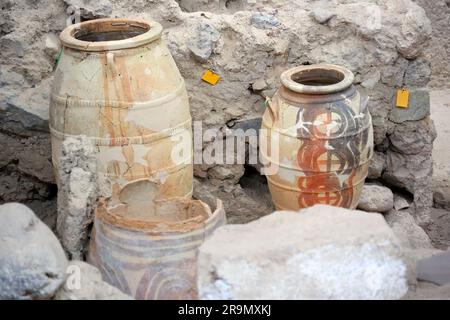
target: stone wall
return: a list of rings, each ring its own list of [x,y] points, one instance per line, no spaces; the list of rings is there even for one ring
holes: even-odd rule
[[[423,7],[432,24],[432,38],[429,44],[424,51],[424,55],[431,64],[428,68],[430,68],[431,79],[429,86],[441,88],[450,88],[450,0],[413,0],[419,5]]]
[[[410,0],[324,1],[302,0],[291,1],[271,0],[254,1],[190,0],[135,0],[71,0],[9,1],[1,0],[0,55],[2,63],[0,71],[0,134],[7,147],[0,155],[0,202],[16,200],[30,204],[55,199],[55,190],[50,159],[49,135],[47,127],[49,85],[59,51],[58,36],[76,7],[81,8],[81,20],[108,16],[152,18],[162,23],[165,28],[163,36],[186,81],[194,120],[202,120],[204,129],[215,128],[222,132],[238,127],[257,127],[264,108],[265,96],[272,96],[278,86],[280,72],[297,65],[324,62],[344,65],[354,72],[358,89],[371,97],[369,104],[374,123],[376,157],[371,170],[371,178],[380,180],[410,195],[418,222],[426,224],[432,202],[431,181],[431,147],[435,135],[432,122],[429,118],[429,97],[424,89],[430,78],[430,56],[425,54],[432,34],[431,24],[424,10]],[[245,222],[273,211],[264,179],[253,166],[237,164],[233,165],[197,165],[195,169],[196,181],[195,196],[214,206],[213,199],[216,195],[223,198],[230,222]],[[406,85],[412,89],[412,107],[402,111],[393,108],[396,89]],[[200,80],[205,69],[211,69],[222,77],[218,85],[212,86]],[[36,211],[41,215],[55,212],[53,207]],[[205,140],[202,147],[207,151],[213,141]]]

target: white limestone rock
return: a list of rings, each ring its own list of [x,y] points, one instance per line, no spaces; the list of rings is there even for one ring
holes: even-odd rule
[[[34,215],[33,211],[24,205],[17,203],[8,203],[0,206],[0,299],[18,299],[23,300],[51,298],[66,278],[66,268],[68,263],[63,250],[56,237],[49,228]]]
[[[227,225],[218,229],[199,249],[198,266],[198,287],[200,299],[399,299],[407,292],[406,268],[397,239],[381,215],[320,205],[298,212],[280,211],[245,225]]]
[[[87,243],[89,228],[93,218],[93,212],[98,196],[98,189],[96,171],[96,158],[92,142],[85,136],[80,136],[76,137],[70,137],[64,140],[62,156],[59,160],[59,175],[58,202],[57,231],[64,248],[69,255],[70,259],[83,259]]]

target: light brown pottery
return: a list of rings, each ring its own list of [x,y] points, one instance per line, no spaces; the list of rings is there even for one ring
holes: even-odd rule
[[[221,200],[217,200],[217,209],[212,213],[209,206],[198,200],[191,200],[184,198],[178,198],[150,201],[144,198],[139,198],[135,192],[136,189],[144,188],[148,181],[143,180],[128,184],[121,192],[119,205],[112,203],[108,200],[101,200],[96,210],[94,224],[88,257],[88,261],[98,267],[102,274],[104,280],[137,299],[197,299],[196,274],[198,248],[213,231],[227,222]]]
[[[154,183],[153,187],[148,195],[155,199],[179,196],[190,197],[192,193],[192,143],[191,120],[187,93],[183,79],[168,49],[161,38],[162,27],[158,22],[124,19],[98,19],[70,26],[63,31],[60,36],[63,48],[55,74],[51,95],[50,114],[50,126],[52,138],[53,165],[57,168],[61,157],[63,140],[71,136],[84,135],[88,136],[96,148],[98,161],[97,172],[100,180],[111,183],[114,197],[127,182],[145,178]]]
[[[285,71],[281,77],[281,86],[269,103],[264,114],[262,125],[264,142],[261,148],[261,154],[266,165],[276,168],[266,175],[273,201],[278,210],[296,210],[318,204],[325,204],[353,209],[357,206],[365,179],[368,173],[369,164],[373,151],[373,132],[371,118],[367,105],[367,99],[363,98],[352,84],[354,77],[351,71],[343,67],[326,64],[302,66]]]

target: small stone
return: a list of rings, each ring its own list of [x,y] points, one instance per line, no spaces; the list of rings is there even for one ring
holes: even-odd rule
[[[392,209],[394,204],[393,195],[392,191],[388,188],[383,186],[373,185],[369,185],[365,184],[363,188],[360,200],[357,208],[369,212],[377,212],[381,213],[386,212]]]
[[[361,86],[368,89],[373,89],[378,82],[380,81],[381,77],[380,71],[376,70],[375,71],[371,73],[362,81]]]
[[[410,206],[409,202],[403,197],[402,196],[398,194],[394,194],[394,209],[398,211],[404,209],[409,208]]]
[[[109,17],[112,12],[112,4],[107,0],[63,0],[70,8],[70,6],[75,10],[75,14],[79,12],[80,16],[86,20],[90,20],[100,18]]]
[[[383,172],[386,167],[386,156],[384,153],[380,152],[374,152],[372,158],[370,162],[369,171],[367,178],[372,179],[376,179],[380,178]]]
[[[68,263],[63,250],[57,238],[47,226],[37,218],[31,209],[19,203],[9,203],[0,206],[0,299],[50,299],[63,283],[66,277],[66,268]]]
[[[201,299],[248,299],[252,300],[265,299],[398,299],[407,292],[406,269],[397,240],[381,215],[321,205],[316,206],[296,212],[279,211],[245,225],[227,225],[220,228],[200,247],[198,261],[198,286]]]
[[[402,247],[410,249],[432,249],[433,247],[430,239],[424,230],[416,223],[414,219],[411,215],[407,210],[395,211],[397,210],[391,210],[384,216],[387,222],[392,229],[394,233],[400,241]]]
[[[259,13],[254,13],[251,17],[251,24],[257,28],[260,29],[266,29],[274,27],[276,27],[280,24],[276,17],[274,15],[262,12],[257,12]]]
[[[335,14],[334,12],[328,9],[321,7],[316,7],[311,11],[310,16],[316,21],[321,24],[323,24],[330,20]]]
[[[261,78],[261,79],[256,80],[252,85],[252,89],[255,91],[261,91],[267,88],[268,86],[265,80]]]
[[[59,38],[56,34],[52,33],[49,33],[46,38],[45,44],[46,48],[47,49],[45,49],[48,54],[55,57],[59,54],[61,48],[61,44]]]
[[[116,288],[103,281],[100,271],[90,264],[80,261],[70,261],[70,264],[67,269],[68,271],[68,277],[64,286],[55,294],[55,300],[134,300],[132,297],[125,294]]]
[[[406,87],[423,87],[427,85],[430,80],[431,74],[431,69],[430,62],[423,58],[417,58],[416,60],[410,61],[406,70],[404,80]]]
[[[393,107],[389,113],[389,120],[390,120],[396,123],[402,123],[406,121],[415,121],[423,119],[429,115],[430,115],[430,96],[428,91],[424,90],[410,90],[409,97],[409,104],[407,108],[400,108],[395,106],[395,101]]]
[[[388,135],[391,146],[392,149],[405,155],[410,155],[427,153],[431,153],[433,149],[433,142],[437,135],[432,122],[428,116],[427,118],[417,121],[408,121],[395,125],[393,132]]]
[[[200,62],[205,62],[211,55],[213,51],[215,44],[218,40],[220,38],[220,34],[213,26],[209,24],[204,23],[199,25],[198,24],[197,32],[197,36],[192,40],[188,42],[187,47]]]
[[[209,178],[213,179],[222,180],[229,180],[233,182],[234,184],[238,182],[243,175],[245,170],[243,165],[218,165],[208,170],[208,174]]]
[[[432,33],[432,29],[430,20],[427,17],[425,10],[419,6],[410,6],[405,14],[402,14],[401,19],[401,26],[400,31],[394,35],[397,41],[397,46],[398,52],[408,59],[413,59],[419,56],[422,52],[427,40],[429,39]]]

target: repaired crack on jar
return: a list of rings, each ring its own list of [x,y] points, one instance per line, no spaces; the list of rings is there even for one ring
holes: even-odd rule
[[[261,144],[260,152],[266,167],[271,166],[276,169],[273,174],[266,174],[273,202],[278,210],[297,210],[317,204],[324,204],[353,209],[357,206],[368,170],[373,151],[373,131],[371,117],[367,105],[368,99],[361,96],[353,85],[354,74],[344,67],[327,64],[318,64],[293,68],[284,72],[281,76],[281,86],[269,102],[263,117],[262,127],[265,143]]]
[[[192,195],[193,179],[192,156],[192,132],[188,98],[184,81],[168,49],[161,38],[162,27],[158,22],[124,19],[97,19],[70,26],[61,33],[63,49],[55,74],[52,88],[50,108],[50,126],[52,138],[52,155],[54,167],[58,168],[63,140],[68,136],[87,135],[95,145],[98,165],[97,173],[99,180],[109,182],[114,198],[120,190],[127,182],[145,178],[155,183],[155,188],[149,196],[155,199],[162,199],[172,197],[188,197]]]
[[[191,200],[184,198],[177,198],[150,201],[134,191],[141,188],[147,188],[150,183],[147,179],[127,184],[120,193],[120,203],[116,203],[112,200],[101,199],[97,205],[88,257],[88,261],[99,268],[105,281],[137,299],[153,300],[192,299],[198,299],[196,279],[198,248],[213,231],[226,223],[225,212],[221,201],[217,199],[217,208],[213,213],[208,205],[198,200]]]

